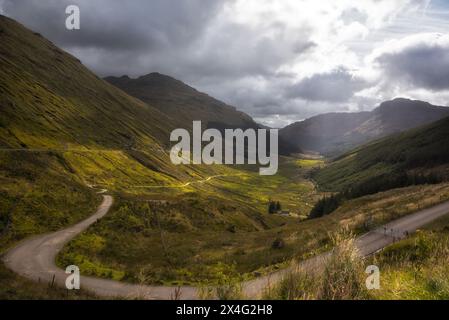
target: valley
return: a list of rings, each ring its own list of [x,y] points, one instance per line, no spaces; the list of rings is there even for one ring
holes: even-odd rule
[[[209,130],[267,129],[248,115],[169,76],[152,73],[133,79],[127,76],[100,78],[73,56],[56,47],[53,43],[10,18],[0,15],[0,240],[0,269],[0,296],[15,300],[28,297],[77,299],[116,298],[117,291],[105,292],[103,284],[108,288],[117,286],[126,299],[128,290],[161,288],[167,300],[175,287],[183,287],[190,297],[208,299],[218,289],[227,288],[221,298],[241,298],[243,294],[261,293],[272,275],[281,285],[268,297],[278,299],[308,297],[295,281],[293,290],[282,278],[292,272],[292,266],[319,259],[338,247],[334,234],[347,233],[365,249],[370,243],[363,235],[374,236],[375,249],[360,254],[377,253],[372,258],[387,270],[387,278],[399,274],[408,284],[419,260],[428,270],[434,261],[428,256],[438,252],[447,257],[446,205],[449,200],[448,109],[423,102],[399,98],[385,102],[370,112],[319,115],[280,130],[278,172],[274,175],[260,175],[259,165],[175,164],[170,160],[170,133],[177,129],[192,132],[194,121],[202,121]],[[54,285],[65,276],[59,272],[69,265],[78,266],[91,287],[99,284],[103,291],[68,293]],[[369,298],[440,297],[426,286],[427,280],[415,278],[421,293],[400,292],[393,284]],[[379,227],[394,226],[405,221],[408,237],[390,247],[391,239],[379,238]],[[42,279],[26,267],[26,261],[36,262],[36,251],[44,253],[46,270],[59,276],[54,280]],[[326,298],[321,287],[316,293],[314,286],[306,288],[313,298]],[[445,296],[446,284],[440,276],[436,285],[444,286],[441,296]],[[350,260],[358,269],[364,260]],[[437,260],[440,271],[445,271],[442,260]],[[359,294],[337,298],[361,298]],[[405,270],[399,270],[401,256]]]
[[[294,160],[283,158],[280,174],[269,178],[260,176],[255,172],[226,168],[226,173],[212,179],[207,179],[174,189],[165,187],[156,189],[152,186],[131,187],[128,192],[116,192],[116,203],[111,213],[89,232],[70,243],[60,256],[60,265],[76,263],[87,274],[137,282],[141,273],[145,274],[145,282],[153,284],[197,284],[204,281],[213,283],[220,280],[220,274],[224,273],[233,276],[243,273],[249,277],[269,271],[286,263],[297,253],[305,249],[286,242],[300,221],[306,219],[312,202],[319,197],[312,184],[301,175],[292,178],[288,175],[293,171],[299,171]],[[268,203],[271,198],[281,202],[284,210],[290,211],[288,216],[268,214]],[[280,250],[272,249],[273,242],[279,238],[286,240],[285,247]]]

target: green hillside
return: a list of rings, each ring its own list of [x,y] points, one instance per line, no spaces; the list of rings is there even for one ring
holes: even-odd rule
[[[343,191],[355,186],[374,181],[384,177],[391,177],[395,175],[421,176],[426,177],[432,176],[441,179],[449,178],[449,146],[447,142],[449,135],[449,117],[430,125],[387,137],[356,149],[336,159],[327,166],[315,174],[315,178],[321,188],[332,191]]]
[[[132,145],[155,145],[157,140],[167,143],[171,120],[156,109],[128,96],[100,79],[88,70],[75,58],[57,48],[50,42],[39,35],[31,32],[12,20],[2,16],[0,20],[0,34],[2,45],[0,49],[0,83],[2,112],[1,117],[0,141],[4,147],[45,148],[64,148],[68,143],[93,148],[121,148]]]

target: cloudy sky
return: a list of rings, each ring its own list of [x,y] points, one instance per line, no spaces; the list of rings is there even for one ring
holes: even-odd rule
[[[134,77],[156,71],[173,76],[248,113],[262,123],[277,127],[324,112],[370,110],[383,100],[402,97],[426,100],[434,104],[449,105],[449,3],[445,0],[320,0],[134,0],[125,2],[120,0],[0,0],[0,11],[40,33],[79,58],[89,67],[101,76],[125,74]],[[69,31],[65,29],[65,7],[70,4],[79,5],[81,12],[81,31]]]

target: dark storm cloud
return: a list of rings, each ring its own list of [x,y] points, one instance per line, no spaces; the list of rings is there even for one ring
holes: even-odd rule
[[[82,0],[5,0],[3,7],[5,13],[44,35],[54,42],[79,58],[89,67],[102,76],[127,74],[133,77],[155,71],[168,74],[194,85],[207,86],[214,82],[217,88],[245,77],[272,77],[281,65],[307,51],[315,45],[307,36],[307,26],[299,27],[293,38],[281,22],[272,23],[269,27],[269,35],[250,25],[234,22],[226,16],[220,20],[217,15],[223,11],[224,6],[233,2],[233,0],[190,0],[186,1],[168,0],[135,0],[127,2],[116,0],[98,0],[94,1]],[[65,7],[70,4],[77,4],[81,9],[81,29],[77,31],[65,30]],[[220,90],[212,90],[213,95]]]
[[[426,38],[418,39],[405,43],[403,48],[396,48],[391,52],[386,51],[378,56],[375,60],[388,78],[388,80],[397,83],[403,83],[409,86],[417,88],[426,88],[434,91],[449,90],[449,41],[447,37],[439,36],[435,39],[435,35],[428,35]]]
[[[262,31],[259,26],[235,21],[232,17],[220,16],[227,4],[232,4],[233,0],[190,0],[186,1],[168,0],[135,0],[127,2],[116,0],[3,0],[3,12],[42,34],[77,57],[101,76],[126,74],[136,76],[156,71],[176,77],[227,102],[256,117],[267,118],[271,115],[286,116],[298,113],[298,104],[289,102],[291,96],[285,95],[285,88],[291,86],[295,75],[278,71],[282,66],[314,50],[318,45],[309,37],[312,32],[310,25],[300,24],[293,28],[276,19],[264,22]],[[318,96],[323,93],[321,100],[342,100],[344,81],[351,80],[344,74],[320,75],[306,80],[296,86],[297,91],[292,96],[301,95],[307,100],[320,100]],[[78,32],[65,29],[65,8],[71,4],[79,5],[81,13],[81,28]],[[335,88],[339,89],[337,93],[329,92]],[[325,89],[327,85],[333,83],[333,87]]]
[[[201,0],[54,0],[0,0],[0,12],[15,19],[41,34],[81,60],[86,66],[101,76],[116,76],[127,75],[134,77],[157,71],[177,78],[267,123],[283,124],[323,112],[341,111],[360,103],[355,93],[368,85],[354,76],[348,70],[364,68],[363,58],[373,47],[373,43],[364,43],[360,37],[370,28],[377,28],[394,15],[398,7],[405,8],[408,2],[423,2],[418,0],[368,0],[356,3],[328,1]],[[441,62],[432,70],[419,69],[413,62],[424,65],[424,53],[418,52],[403,61],[393,55],[381,57],[376,63],[386,70],[391,69],[390,78],[399,78],[403,69],[409,70],[405,74],[421,73],[421,80],[413,79],[416,84],[423,83],[433,88],[445,86],[449,78],[443,71],[449,69]],[[70,31],[65,28],[66,6],[79,5],[81,12],[81,30]],[[444,62],[444,53],[440,52],[432,58]],[[440,80],[434,80],[438,71]],[[399,65],[394,70],[389,65]],[[332,13],[328,10],[332,3]],[[375,7],[383,8],[376,12]],[[349,47],[345,44],[354,41]],[[304,74],[311,75],[304,79]]]
[[[258,30],[243,24],[228,22],[211,26],[213,20],[226,3],[233,2],[224,0],[191,0],[187,1],[167,0],[137,0],[126,2],[115,0],[98,0],[94,1],[80,0],[5,0],[3,7],[5,13],[44,35],[63,48],[76,55],[87,65],[102,75],[116,75],[127,74],[135,76],[154,71],[161,71],[188,81],[197,81],[202,78],[212,77],[231,78],[252,75],[267,75],[273,73],[281,64],[313,46],[309,40],[302,41],[300,36],[307,30],[298,33],[298,41],[279,41],[286,33],[281,24],[272,27],[275,33],[272,37],[258,35]],[[70,4],[79,5],[81,13],[81,30],[71,31],[65,29],[65,8]]]
[[[343,68],[339,68],[327,73],[316,74],[310,77],[306,78],[287,89],[287,96],[293,98],[300,98],[311,101],[343,102],[348,100],[353,97],[354,93],[364,88],[367,84],[364,80],[356,78],[348,71]]]
[[[175,46],[188,43],[200,34],[209,19],[213,17],[222,4],[222,0],[210,0],[206,1],[196,0],[185,1],[167,0],[138,1],[100,0],[92,1],[82,0],[5,0],[2,8],[6,14],[20,21],[29,27],[42,33],[58,44],[68,48],[95,48],[113,50],[159,49],[169,46]],[[66,30],[64,26],[66,17],[65,8],[72,4],[79,6],[81,13],[81,29],[75,32]]]

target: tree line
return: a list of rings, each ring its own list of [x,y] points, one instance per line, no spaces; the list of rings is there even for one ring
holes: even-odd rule
[[[417,174],[419,173],[408,174],[405,172],[398,172],[400,173],[386,174],[370,179],[345,190],[339,193],[323,198],[316,203],[309,216],[310,219],[318,218],[330,214],[336,210],[344,201],[353,199],[368,195],[374,194],[392,189],[415,185],[432,184],[438,184],[445,180],[441,177],[434,174]]]

